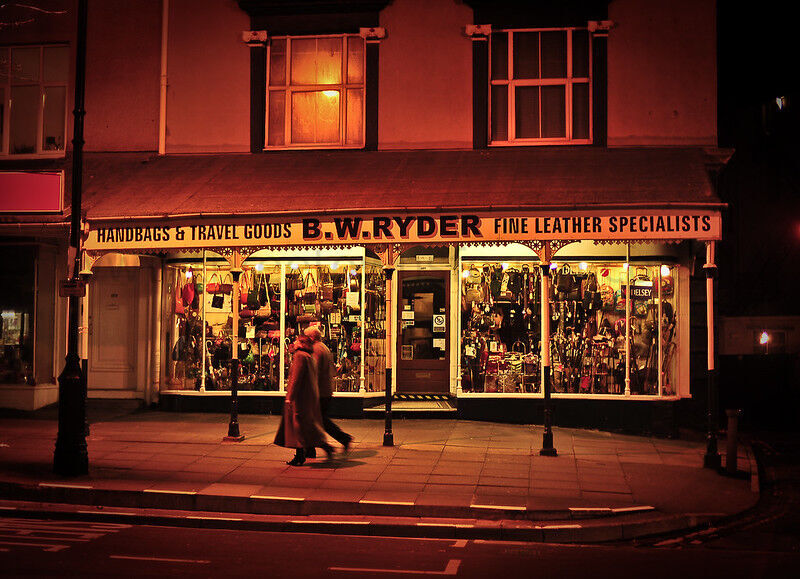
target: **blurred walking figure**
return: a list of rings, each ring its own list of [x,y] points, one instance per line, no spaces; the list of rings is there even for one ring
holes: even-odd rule
[[[322,422],[317,381],[317,370],[313,355],[313,342],[308,336],[302,335],[293,343],[294,354],[292,360],[281,422],[274,441],[276,445],[296,449],[295,457],[286,463],[293,466],[302,465],[306,459],[306,449],[322,448],[331,459],[334,450],[327,442]]]
[[[346,433],[329,418],[329,411],[333,395],[332,379],[334,371],[333,357],[329,349],[322,340],[322,335],[318,325],[311,325],[304,330],[304,335],[313,340],[313,355],[317,368],[318,376],[317,380],[323,428],[329,435],[343,445],[345,454],[348,452],[353,438],[350,434]]]

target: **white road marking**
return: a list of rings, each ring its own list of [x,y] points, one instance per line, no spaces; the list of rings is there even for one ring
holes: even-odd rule
[[[29,547],[42,547],[46,551],[51,552],[55,552],[67,549],[70,545],[56,545],[48,543],[30,543],[20,542],[4,541],[0,541],[0,545],[26,546]]]
[[[89,485],[75,485],[56,483],[39,483],[39,487],[60,488],[83,489],[93,489],[93,486]]]
[[[0,510],[16,510],[17,508],[18,507],[14,507],[0,506]]]
[[[80,510],[76,513],[86,514],[90,514],[113,515],[126,515],[133,516],[137,513],[132,512],[114,511],[90,511]]]
[[[493,509],[515,511],[524,511],[528,509],[523,506],[494,505],[490,505],[472,504],[470,508],[485,509]]]
[[[578,529],[583,527],[577,523],[573,525],[553,525],[535,526],[534,529]]]
[[[339,567],[328,567],[329,571],[364,572],[365,573],[386,573],[409,574],[438,575],[456,575],[461,562],[461,560],[455,559],[450,559],[443,571],[410,570],[398,569],[357,568]]]
[[[0,538],[12,539],[17,538],[28,538],[40,540],[47,540],[56,539],[59,541],[88,542],[91,538],[77,537],[65,537],[61,536],[57,537],[45,537],[33,535],[32,533],[41,533],[47,531],[22,531],[22,532],[11,534],[0,534]],[[58,532],[58,534],[64,534],[64,532]]]
[[[393,505],[397,505],[412,506],[416,503],[405,501],[385,501],[369,500],[363,499],[358,502],[364,504],[370,504]]]
[[[453,545],[454,548],[462,548],[466,547],[468,541],[465,539],[460,539],[462,540],[457,540]]]
[[[368,525],[371,523],[368,521],[338,521],[316,520],[289,520],[288,523],[313,524],[319,524],[342,525],[348,524],[351,525]]]
[[[423,526],[445,528],[472,528],[475,526],[472,524],[462,524],[432,523],[420,522],[415,524],[417,526]]]
[[[109,558],[115,559],[134,560],[164,562],[192,563],[199,564],[207,564],[211,562],[208,560],[194,560],[170,558],[144,557],[117,555],[110,555]]]
[[[643,505],[644,506],[637,506],[616,508],[612,508],[611,511],[615,514],[627,513],[640,512],[651,511],[655,510],[655,507]]]

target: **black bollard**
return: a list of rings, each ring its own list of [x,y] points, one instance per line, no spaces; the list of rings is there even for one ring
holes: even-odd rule
[[[238,418],[238,390],[239,368],[239,361],[236,357],[231,360],[231,414],[227,436],[222,440],[229,441],[240,442],[244,440],[245,436],[240,434]]]

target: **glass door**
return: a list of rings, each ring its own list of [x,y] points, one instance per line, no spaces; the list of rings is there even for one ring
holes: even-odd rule
[[[397,392],[402,393],[433,393],[444,394],[449,392],[449,271],[400,271],[398,280],[397,345]]]

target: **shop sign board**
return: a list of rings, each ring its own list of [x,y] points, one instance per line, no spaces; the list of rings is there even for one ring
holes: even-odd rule
[[[59,280],[59,297],[85,297],[86,293],[86,281],[76,279]]]
[[[132,222],[100,224],[92,223],[84,247],[89,251],[114,250],[301,246],[311,246],[389,243],[469,243],[545,241],[564,240],[631,241],[696,239],[701,240],[717,240],[721,238],[721,214],[714,209],[654,209],[650,210],[599,210],[595,211],[454,213],[374,214],[286,218],[208,218],[199,222]]]
[[[0,171],[0,213],[20,213],[24,214],[37,213],[61,213],[63,209],[64,185],[64,171],[47,172]]]

